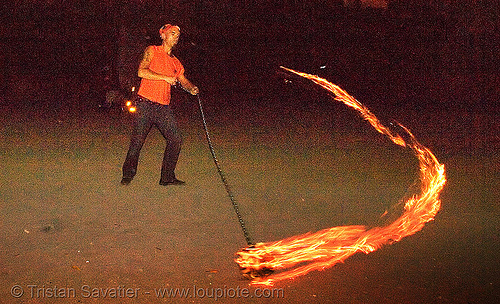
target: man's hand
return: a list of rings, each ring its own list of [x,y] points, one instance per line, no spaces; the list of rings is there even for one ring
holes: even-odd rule
[[[199,89],[187,79],[184,75],[185,74],[180,74],[177,79],[183,88],[188,92],[193,95],[197,95],[199,93]]]
[[[199,92],[199,88],[195,86],[189,90],[189,93],[193,95],[197,95]]]
[[[163,78],[165,79],[162,79],[171,85],[176,85],[177,83],[177,79],[176,77],[164,76]]]

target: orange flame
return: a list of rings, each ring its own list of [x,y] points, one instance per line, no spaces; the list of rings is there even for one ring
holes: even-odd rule
[[[321,270],[343,261],[357,252],[371,253],[385,244],[396,242],[421,230],[426,223],[432,220],[440,208],[439,194],[443,188],[446,181],[444,165],[440,164],[430,150],[417,142],[413,135],[404,127],[400,125],[409,135],[409,142],[405,142],[401,136],[392,132],[380,123],[378,119],[363,105],[339,87],[317,76],[299,72],[283,67],[285,70],[311,80],[335,95],[335,100],[340,101],[356,110],[379,132],[385,135],[395,144],[412,149],[419,161],[421,185],[421,193],[412,197],[405,202],[404,212],[396,221],[385,227],[376,227],[368,230],[363,226],[343,226],[326,229],[317,232],[291,237],[280,241],[267,243],[257,243],[254,248],[246,248],[238,252],[236,261],[241,269],[260,270],[265,269],[284,270],[269,276],[258,277],[253,280],[252,284],[272,285],[276,282],[286,279],[291,279],[314,270]]]
[[[130,113],[132,113],[136,112],[137,109],[136,108],[134,105],[134,103],[130,100],[126,100],[125,105],[127,109]]]

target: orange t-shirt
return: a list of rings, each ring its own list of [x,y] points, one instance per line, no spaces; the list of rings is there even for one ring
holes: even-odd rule
[[[175,56],[171,56],[166,53],[161,46],[153,46],[153,55],[150,64],[149,69],[157,73],[177,77],[184,73],[184,68],[179,60]],[[171,94],[171,85],[162,80],[152,80],[142,78],[138,94],[143,97],[155,102],[166,105],[170,104]]]

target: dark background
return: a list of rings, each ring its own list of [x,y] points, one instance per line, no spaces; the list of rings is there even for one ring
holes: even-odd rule
[[[283,66],[321,76],[343,88],[371,108],[376,108],[381,119],[395,119],[406,125],[425,124],[425,133],[433,132],[438,138],[444,134],[452,134],[461,144],[459,149],[468,151],[476,147],[492,152],[498,148],[500,79],[498,50],[500,45],[499,3],[491,0],[475,1],[387,1],[387,8],[373,8],[352,0],[348,6],[341,1],[144,1],[135,0],[113,1],[13,1],[2,4],[1,43],[2,47],[0,104],[21,108],[26,107],[55,110],[96,108],[104,103],[109,90],[120,90],[126,94],[139,80],[136,76],[137,65],[144,48],[150,44],[159,44],[158,28],[165,23],[179,24],[182,29],[182,37],[175,53],[185,64],[187,76],[200,87],[205,101],[219,115],[251,115],[263,107],[276,106],[275,112],[302,110],[319,105],[330,112],[329,97],[303,81],[287,82],[279,67]],[[192,116],[196,109],[185,103],[188,98],[184,93],[174,94],[180,115]],[[221,113],[230,108],[234,113]]]
[[[275,80],[284,78],[276,73],[281,65],[322,76],[347,89],[360,99],[395,105],[409,102],[413,107],[427,106],[472,108],[476,111],[489,111],[496,103],[498,92],[499,3],[495,1],[389,1],[386,10],[352,5],[346,8],[341,1],[144,1],[135,0],[113,1],[10,1],[2,4],[1,44],[2,52],[2,92],[17,99],[57,99],[61,91],[83,89],[92,100],[99,99],[110,86],[119,86],[119,75],[134,79],[138,57],[145,45],[159,43],[157,29],[166,22],[181,25],[183,34],[177,53],[187,68],[189,77],[198,83],[202,90],[214,94],[218,91],[238,91],[257,95],[267,93]],[[75,79],[59,89],[46,90],[46,83],[62,79]],[[127,63],[119,54],[129,57]]]

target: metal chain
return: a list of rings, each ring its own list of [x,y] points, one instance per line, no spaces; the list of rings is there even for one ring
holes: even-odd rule
[[[239,211],[239,208],[229,185],[218,161],[212,144],[207,125],[203,109],[201,100],[198,93],[197,96],[200,112],[202,119],[205,133],[212,157],[216,166],[218,172],[227,193],[230,199],[235,212],[247,243],[249,246],[254,245],[245,226],[245,223]]]

